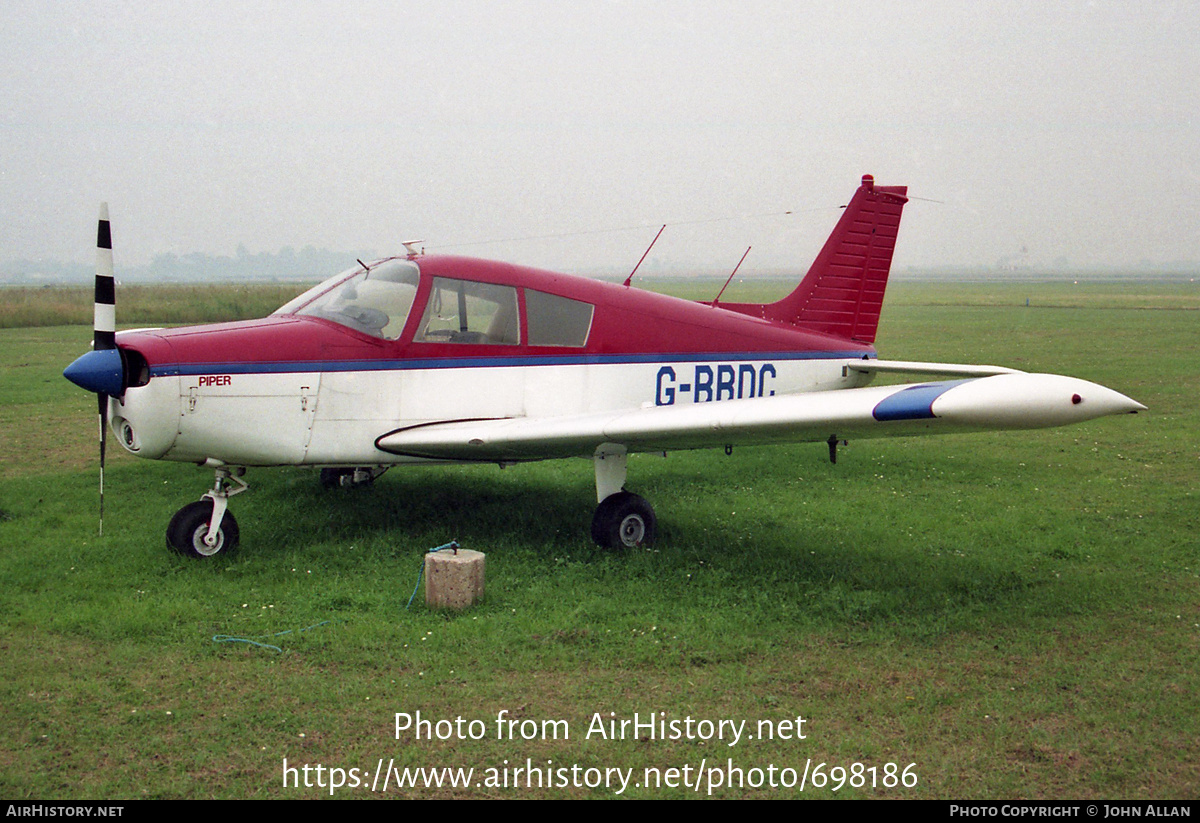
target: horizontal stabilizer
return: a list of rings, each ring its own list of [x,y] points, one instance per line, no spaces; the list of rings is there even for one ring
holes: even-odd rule
[[[1023,373],[1019,370],[998,366],[924,362],[912,361],[887,361],[873,359],[849,361],[843,369],[843,377],[850,371],[869,374],[876,373],[888,373],[974,377]]]

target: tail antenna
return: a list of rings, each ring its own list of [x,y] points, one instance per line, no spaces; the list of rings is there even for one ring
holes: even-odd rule
[[[747,250],[744,253],[720,291],[714,299],[711,304],[712,307],[717,307],[720,296],[721,296],[734,277],[751,250],[752,246],[748,246]]]
[[[624,287],[629,287],[631,283],[632,278],[665,229],[667,224],[663,224],[654,238],[630,274],[624,282]]]

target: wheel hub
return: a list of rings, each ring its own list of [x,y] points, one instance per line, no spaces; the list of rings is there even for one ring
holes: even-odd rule
[[[635,514],[630,514],[623,519],[620,525],[619,532],[622,543],[628,547],[635,547],[639,545],[643,542],[645,534],[645,523],[639,515]]]
[[[208,542],[209,530],[207,524],[203,524],[193,533],[193,547],[197,554],[207,557],[218,554],[224,546],[225,540],[224,531],[220,529],[216,532],[215,539],[211,547]]]

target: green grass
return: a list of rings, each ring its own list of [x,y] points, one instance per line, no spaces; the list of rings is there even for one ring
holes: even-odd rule
[[[882,357],[994,363],[1071,374],[1111,385],[1150,406],[1149,412],[1058,430],[851,443],[830,466],[820,445],[635,456],[628,485],[655,503],[662,533],[657,550],[616,555],[595,550],[586,536],[594,500],[591,466],[583,459],[526,466],[395,469],[368,489],[323,492],[309,470],[254,470],[251,493],[233,499],[244,543],[238,554],[207,563],[176,557],[163,546],[166,521],[212,482],[210,472],[110,453],[104,538],[96,536],[94,400],[59,377],[62,367],[89,344],[86,326],[0,330],[0,581],[0,638],[6,669],[0,688],[0,792],[11,798],[320,797],[328,790],[282,787],[282,762],[374,770],[379,758],[408,766],[578,765],[637,769],[733,762],[741,768],[915,764],[916,788],[844,787],[836,796],[943,798],[1197,798],[1200,780],[1200,732],[1194,697],[1200,687],[1200,555],[1194,533],[1200,488],[1196,288],[1178,285],[943,285],[895,283],[878,342]],[[595,712],[756,721],[804,717],[807,739],[719,741],[581,739]],[[488,555],[487,599],[461,615],[405,607],[424,550],[452,539]],[[393,714],[420,711],[424,717],[486,721],[484,740],[419,741],[393,733]],[[567,719],[571,740],[498,741],[494,721],[501,709],[520,720]],[[610,797],[604,788],[407,790],[407,796]],[[310,631],[266,639],[284,651],[211,642],[217,633],[256,637],[326,622]],[[725,787],[720,797],[795,797],[798,790]],[[629,788],[627,797],[688,797],[691,789]],[[802,796],[833,796],[809,785]]]

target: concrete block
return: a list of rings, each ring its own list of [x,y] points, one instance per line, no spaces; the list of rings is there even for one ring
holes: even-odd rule
[[[460,549],[456,552],[447,550],[426,554],[424,564],[424,573],[426,585],[426,604],[431,607],[457,609],[467,608],[483,597],[485,588],[485,554],[477,551]]]

